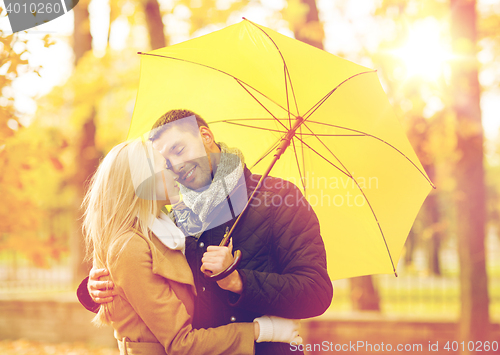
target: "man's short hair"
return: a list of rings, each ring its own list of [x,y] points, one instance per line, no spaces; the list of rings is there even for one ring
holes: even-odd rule
[[[159,138],[163,133],[167,129],[171,127],[182,127],[183,130],[188,130],[196,136],[199,132],[199,127],[203,126],[208,127],[206,121],[197,114],[192,111],[183,109],[178,109],[174,110],[171,110],[162,115],[155,123],[152,128],[149,136],[149,140],[153,141]],[[184,120],[182,119],[190,116],[194,116],[196,120],[197,126],[193,125],[191,120]]]

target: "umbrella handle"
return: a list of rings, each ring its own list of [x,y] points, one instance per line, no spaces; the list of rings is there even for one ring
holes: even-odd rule
[[[205,278],[209,279],[213,281],[218,281],[226,277],[234,271],[238,266],[241,261],[241,251],[237,249],[234,253],[234,259],[232,264],[226,269],[216,274],[210,275],[204,274]]]
[[[210,274],[212,275],[205,274],[205,277],[213,281],[218,281],[226,277],[234,271],[238,266],[241,261],[241,256],[242,258],[241,251],[237,249],[234,253],[234,258],[233,262],[229,267],[222,271],[216,274]],[[226,232],[219,246],[229,246],[231,232],[229,228],[230,227],[226,227]]]

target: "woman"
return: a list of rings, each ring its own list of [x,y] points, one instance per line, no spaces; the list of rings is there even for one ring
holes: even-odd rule
[[[84,201],[85,211],[83,227],[89,254],[93,257],[94,266],[108,269],[118,295],[111,303],[103,304],[93,321],[97,325],[112,324],[121,354],[254,354],[254,341],[268,341],[291,342],[298,334],[298,321],[266,316],[258,318],[252,323],[236,323],[217,328],[192,330],[191,317],[193,313],[195,290],[191,271],[184,256],[184,235],[161,210],[162,206],[179,202],[179,190],[172,172],[166,170],[166,162],[159,152],[155,151],[149,141],[135,140],[120,144],[112,149],[102,162],[92,180]]]

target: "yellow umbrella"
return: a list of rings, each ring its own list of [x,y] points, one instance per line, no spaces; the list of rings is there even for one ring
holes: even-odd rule
[[[147,132],[161,115],[172,109],[188,109],[197,113],[207,121],[217,139],[242,150],[247,164],[254,173],[266,173],[275,161],[271,175],[281,177],[295,183],[302,191],[318,216],[327,252],[329,274],[332,280],[370,274],[393,273],[407,236],[420,207],[433,185],[421,165],[393,111],[374,71],[285,36],[246,20],[210,34],[175,45],[141,54],[141,76],[138,94],[128,138],[135,138]]]

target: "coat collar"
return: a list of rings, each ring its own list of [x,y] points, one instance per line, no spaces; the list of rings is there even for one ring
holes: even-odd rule
[[[192,286],[193,291],[196,293],[192,272],[183,253],[179,250],[172,250],[167,247],[152,233],[150,233],[151,238],[146,237],[141,233],[136,233],[148,243],[152,254],[152,269],[153,273],[170,280]]]

